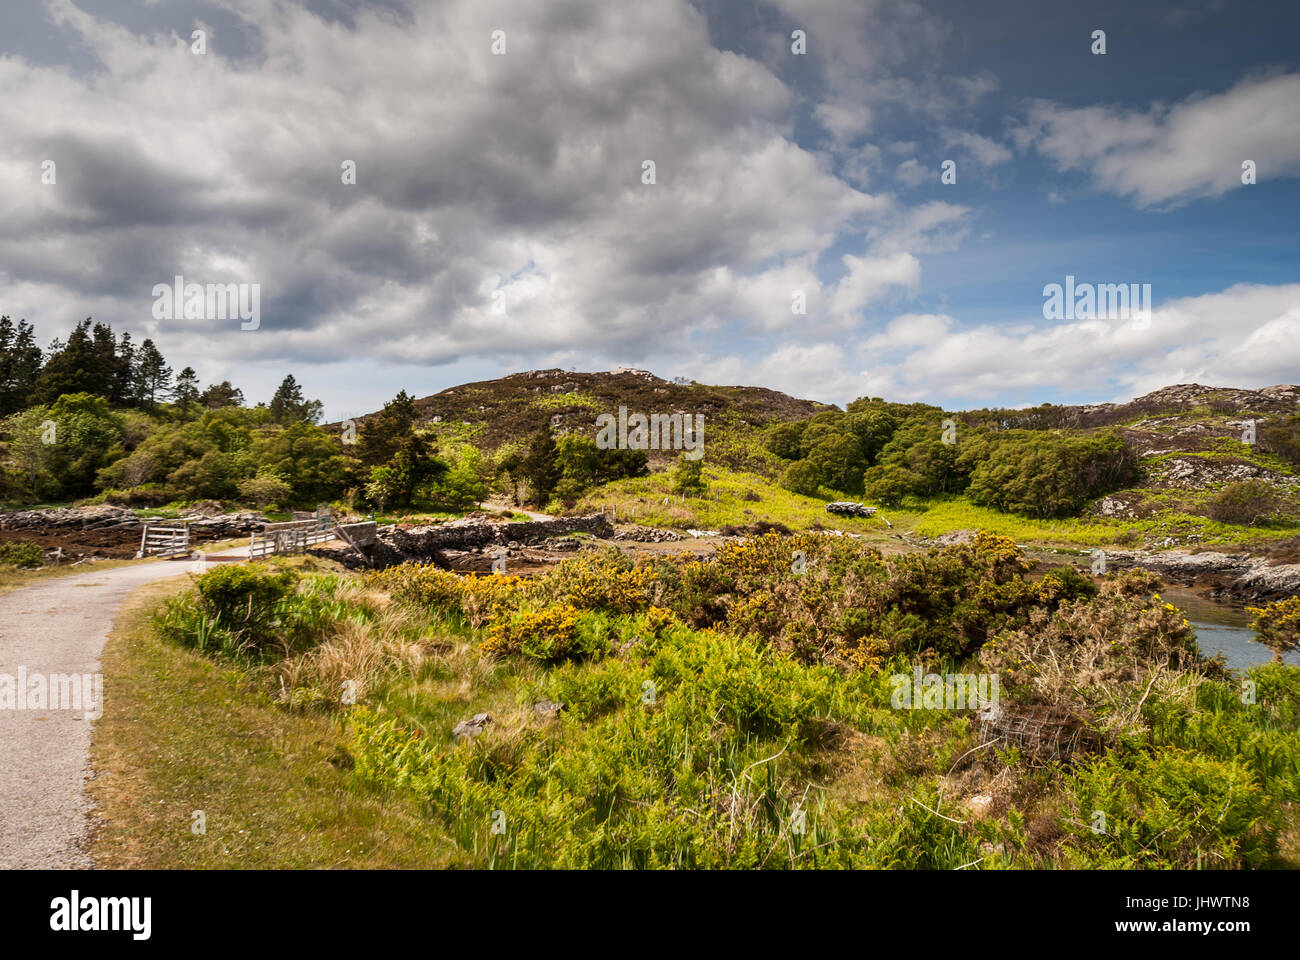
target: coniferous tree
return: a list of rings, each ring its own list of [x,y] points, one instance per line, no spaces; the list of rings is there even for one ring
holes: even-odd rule
[[[533,502],[543,505],[547,502],[561,479],[562,469],[559,460],[558,446],[548,424],[543,424],[532,438],[528,451],[520,466],[520,472],[528,482]]]
[[[169,396],[172,371],[151,339],[146,338],[137,352],[134,374],[135,390],[143,405],[151,409]]]
[[[269,406],[272,422],[287,425],[299,422],[314,423],[320,418],[323,407],[319,400],[305,400],[300,386],[290,373],[284,379],[276,391]]]
[[[200,396],[197,374],[192,367],[186,366],[177,374],[172,394],[173,402],[184,409],[198,404]]]
[[[418,411],[411,396],[403,389],[393,400],[386,403],[381,411],[363,425],[357,444],[357,457],[364,464],[371,466],[382,466],[393,458],[408,435],[413,433],[418,419]]]
[[[133,406],[138,404],[139,400],[135,390],[134,372],[136,355],[136,349],[130,334],[124,331],[119,340],[116,351],[112,383],[112,394],[111,399],[114,404],[125,406]]]
[[[114,403],[113,389],[118,371],[118,347],[111,326],[97,321],[93,326],[91,336],[91,358],[93,374],[98,381],[98,386],[92,391]]]
[[[101,376],[99,357],[91,329],[92,320],[88,318],[75,326],[66,342],[55,339],[51,344],[49,356],[36,385],[33,400],[38,403],[51,403],[61,395],[77,393],[104,394],[104,383]]]
[[[7,415],[19,411],[31,402],[34,389],[41,370],[43,355],[35,341],[32,326],[22,319],[15,326],[8,316],[0,316],[0,415]]]

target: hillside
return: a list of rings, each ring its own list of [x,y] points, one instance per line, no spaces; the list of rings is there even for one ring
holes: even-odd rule
[[[1161,509],[1193,511],[1204,503],[1209,492],[1236,481],[1257,480],[1267,483],[1284,495],[1300,493],[1300,482],[1294,462],[1288,462],[1287,453],[1294,457],[1294,428],[1288,432],[1283,425],[1300,412],[1300,385],[1276,385],[1255,390],[1207,386],[1193,383],[1167,386],[1126,403],[1034,408],[1001,423],[1008,428],[1051,428],[1096,429],[1114,426],[1138,459],[1142,479],[1134,487],[1100,499],[1091,510],[1096,516],[1132,519],[1150,516]]]
[[[468,441],[486,452],[512,442],[522,442],[548,420],[558,433],[571,429],[594,434],[594,421],[600,413],[616,414],[621,404],[631,412],[704,415],[709,458],[765,472],[769,462],[758,445],[745,443],[773,423],[805,419],[820,411],[837,408],[756,386],[714,386],[665,380],[648,371],[619,368],[612,371],[584,373],[553,369],[518,372],[498,379],[461,384],[415,401],[423,425]],[[357,419],[359,430],[377,414],[372,413]]]

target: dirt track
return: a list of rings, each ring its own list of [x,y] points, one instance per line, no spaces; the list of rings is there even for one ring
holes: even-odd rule
[[[86,868],[94,866],[82,845],[88,826],[89,805],[84,795],[92,724],[84,709],[13,709],[0,702],[0,832],[0,868]],[[138,587],[151,581],[189,573],[189,562],[156,561],[41,581],[0,597],[0,686],[24,669],[28,678],[54,674],[97,675],[100,654],[121,603]]]

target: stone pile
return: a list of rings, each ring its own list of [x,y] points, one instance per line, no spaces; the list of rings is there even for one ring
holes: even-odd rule
[[[566,535],[581,532],[603,539],[613,538],[615,531],[607,519],[598,513],[590,516],[556,518],[536,521],[498,522],[469,518],[431,525],[406,528],[391,527],[379,529],[375,542],[362,548],[375,567],[379,568],[408,561],[425,562],[461,556],[465,552],[478,551],[495,546],[517,550],[524,545],[541,545]],[[348,562],[345,555],[339,559]]]
[[[673,542],[685,539],[683,535],[675,530],[637,525],[626,525],[613,536],[614,540],[654,543]]]
[[[837,501],[826,504],[826,511],[835,515],[862,517],[872,517],[876,512],[876,508],[866,506],[859,502]]]

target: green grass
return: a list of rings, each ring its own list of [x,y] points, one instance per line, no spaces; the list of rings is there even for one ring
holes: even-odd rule
[[[713,529],[726,525],[747,526],[759,521],[781,523],[792,529],[807,529],[817,522],[826,528],[869,535],[883,535],[890,530],[881,518],[843,518],[825,512],[825,501],[793,493],[760,476],[716,466],[706,466],[704,472],[707,489],[705,496],[682,496],[672,493],[672,477],[670,472],[612,482],[590,492],[577,503],[573,512],[582,513],[599,512],[603,507],[616,509],[618,519],[656,526]],[[892,520],[894,514],[886,509],[880,512]],[[757,500],[745,500],[746,493],[757,495]]]
[[[591,491],[575,505],[574,512],[587,513],[615,507],[619,520],[658,526],[715,530],[724,525],[746,526],[760,520],[781,523],[794,530],[805,530],[816,524],[878,540],[908,532],[928,538],[959,530],[980,529],[1010,537],[1021,543],[1049,546],[1096,547],[1108,545],[1140,546],[1173,538],[1181,545],[1234,545],[1293,537],[1298,531],[1294,526],[1250,527],[1220,523],[1175,509],[1165,509],[1152,518],[1131,520],[1092,518],[1039,519],[975,505],[964,496],[908,503],[898,508],[881,507],[875,519],[840,518],[825,512],[825,500],[798,495],[754,474],[707,465],[705,474],[708,490],[704,497],[682,497],[671,492],[671,472],[617,481]],[[1169,499],[1170,505],[1188,499],[1180,493],[1142,491],[1145,497]],[[746,492],[758,495],[758,501],[744,500]]]
[[[378,794],[357,783],[346,765],[348,737],[338,718],[289,712],[276,706],[240,672],[154,638],[149,618],[154,607],[178,586],[157,583],[137,593],[120,614],[103,656],[104,683],[112,693],[94,733],[91,757],[95,775],[88,788],[102,824],[90,848],[98,866],[105,869],[410,868],[465,865],[466,859],[408,797]],[[206,835],[192,832],[195,810],[205,813]]]
[[[1155,540],[1171,537],[1184,543],[1231,545],[1270,539],[1285,539],[1296,535],[1295,527],[1248,527],[1221,523],[1182,512],[1168,511],[1150,519],[1130,520],[1074,518],[1040,519],[1005,513],[973,504],[964,497],[933,503],[920,513],[904,515],[903,523],[911,522],[911,529],[920,536],[931,537],[959,529],[981,529],[1013,538],[1020,543],[1093,547],[1115,544],[1140,545],[1143,539]]]

